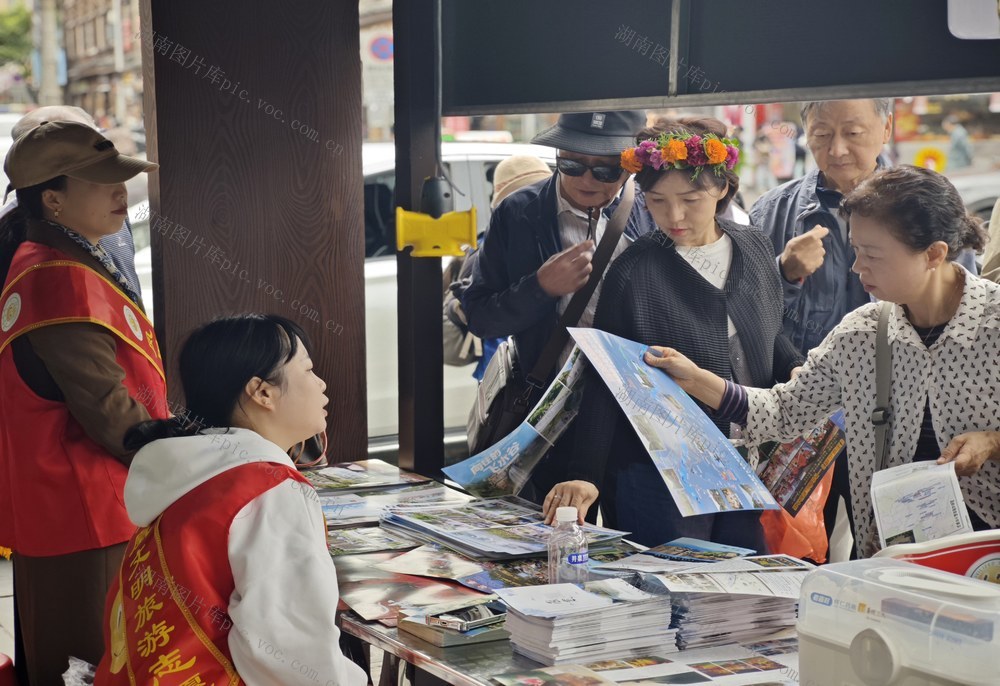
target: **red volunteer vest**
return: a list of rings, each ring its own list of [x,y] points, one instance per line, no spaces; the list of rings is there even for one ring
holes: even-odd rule
[[[116,337],[116,360],[125,373],[124,384],[133,398],[143,403],[153,418],[168,417],[163,367],[152,324],[125,294],[95,270],[55,249],[33,242],[25,242],[16,250],[0,300],[0,509],[0,544],[28,556],[51,556],[110,546],[128,540],[135,530],[125,511],[122,493],[128,469],[88,436],[63,403],[40,398],[26,385],[16,369],[11,342],[19,336],[45,326],[71,322],[89,322],[102,326]]]
[[[105,645],[109,647],[96,671],[95,686],[131,686],[150,684],[161,686],[233,686],[243,683],[233,665],[227,639],[232,623],[226,611],[235,585],[228,557],[229,530],[234,517],[252,500],[289,478],[308,485],[308,481],[291,468],[276,463],[258,462],[235,467],[204,482],[176,501],[150,525],[137,531],[127,546],[120,572],[109,592],[105,618]]]

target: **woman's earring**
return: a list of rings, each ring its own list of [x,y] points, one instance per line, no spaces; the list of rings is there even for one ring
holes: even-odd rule
[[[60,209],[56,209],[54,212],[55,217],[59,218],[61,210]]]

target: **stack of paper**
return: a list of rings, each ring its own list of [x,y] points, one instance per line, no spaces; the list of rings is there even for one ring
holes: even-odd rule
[[[669,591],[673,600],[673,627],[677,629],[677,646],[682,650],[720,645],[749,640],[795,625],[801,582],[812,565],[786,556],[758,556],[699,565],[691,570],[655,575],[656,579]]]
[[[546,555],[548,538],[552,528],[544,524],[540,509],[532,503],[512,496],[503,498],[476,500],[462,507],[433,505],[404,505],[387,508],[381,519],[381,525],[386,528],[400,530],[424,542],[441,544],[472,558],[497,560]],[[591,553],[599,553],[614,547],[625,532],[587,525],[583,527]]]
[[[639,572],[672,572],[697,567],[697,563],[709,563],[753,555],[755,550],[684,537],[611,562],[605,563],[597,566],[607,569],[633,570]]]
[[[366,621],[378,621],[389,626],[396,626],[397,614],[401,610],[430,606],[457,601],[466,601],[482,598],[483,594],[446,579],[435,579],[392,572],[380,568],[376,565],[398,556],[398,552],[377,553],[339,556],[334,558],[341,601],[349,607]]]
[[[441,506],[461,505],[470,501],[472,497],[442,484],[432,483],[371,489],[358,492],[328,492],[320,495],[320,500],[328,528],[377,524],[385,507],[403,504],[420,503],[425,504],[436,503]]]
[[[377,459],[335,464],[318,470],[308,470],[303,472],[317,490],[351,491],[375,488],[382,488],[401,485],[427,482],[431,480],[413,473],[404,471],[394,466]]]
[[[669,595],[654,595],[639,590],[623,579],[617,578],[586,583],[584,590],[572,584],[559,584],[518,588],[501,589],[496,592],[508,606],[507,627],[515,651],[541,663],[548,664],[614,659],[656,652],[669,652],[675,650],[676,631],[671,626],[671,604]]]
[[[378,552],[388,550],[404,550],[417,547],[420,543],[397,532],[393,532],[373,527],[339,529],[328,531],[327,541],[328,549],[331,555],[336,556]]]

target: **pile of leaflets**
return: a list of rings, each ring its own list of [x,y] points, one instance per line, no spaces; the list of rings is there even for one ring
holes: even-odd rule
[[[307,470],[302,473],[318,491],[353,491],[429,482],[430,479],[404,470],[377,459],[335,464],[318,470]]]
[[[663,653],[675,650],[676,630],[671,627],[671,600],[668,594],[651,594],[640,590],[624,579],[617,578],[586,583],[583,589],[573,584],[558,584],[497,590],[497,594],[508,606],[506,627],[515,652],[545,664],[615,659],[645,654],[652,651]]]
[[[755,550],[684,537],[611,562],[599,566],[605,569],[616,569],[655,573],[700,569],[704,564],[753,555]]]
[[[405,550],[414,548],[420,545],[417,541],[401,534],[375,527],[358,527],[329,530],[327,534],[327,543],[329,552],[333,556],[361,554],[391,550]]]
[[[387,508],[381,518],[381,527],[401,532],[424,542],[440,544],[474,559],[498,560],[546,555],[547,541],[552,528],[543,523],[543,517],[538,506],[516,497],[509,496],[503,498],[476,500],[460,507],[429,504],[401,505]],[[614,548],[626,532],[586,525],[583,528],[591,553],[598,554]]]
[[[338,527],[368,525],[377,525],[381,514],[386,507],[411,503],[437,503],[443,505],[460,505],[470,501],[473,497],[441,484],[432,482],[423,484],[370,489],[359,492],[327,492],[320,494],[321,504],[328,527]]]
[[[341,600],[365,621],[377,621],[388,626],[396,626],[398,612],[447,603],[469,601],[484,597],[481,593],[444,578],[430,578],[395,572],[381,568],[380,563],[386,562],[398,556],[398,552],[391,551],[378,553],[339,556],[334,558]]]
[[[691,568],[653,576],[670,594],[673,600],[672,626],[677,630],[677,646],[682,650],[720,645],[755,639],[795,625],[797,613],[797,605],[802,581],[813,565],[787,556],[756,556],[698,565]]]
[[[668,657],[654,653],[639,657],[605,660],[584,665],[566,664],[538,669],[493,675],[492,680],[502,686],[522,686],[526,684],[550,686],[596,686],[600,684],[620,684],[624,686],[637,686],[641,684],[697,684],[725,686],[797,686],[799,682],[797,640],[792,630],[770,636],[761,642],[671,653]]]

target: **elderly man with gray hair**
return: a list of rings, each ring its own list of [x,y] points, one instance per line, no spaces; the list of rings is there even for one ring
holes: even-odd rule
[[[134,291],[141,296],[141,287],[135,266],[135,247],[131,224],[126,216],[121,230],[100,240],[99,245],[108,255]],[[43,123],[61,121],[79,123],[95,129],[98,128],[92,116],[80,107],[59,105],[38,107],[19,119],[11,130],[11,138],[16,141],[19,137]],[[16,198],[12,197],[10,201],[0,209],[0,218],[16,206]]]
[[[892,99],[863,99],[803,103],[801,117],[807,141],[818,168],[802,177],[783,184],[762,196],[750,210],[751,224],[765,232],[771,239],[782,278],[785,310],[784,332],[804,355],[818,345],[846,314],[871,301],[858,276],[850,270],[856,257],[849,239],[847,222],[838,214],[842,198],[878,169],[890,164],[881,155],[893,132]],[[840,494],[844,496],[849,518],[851,508],[845,456],[842,452],[835,468],[834,485],[826,512],[827,532],[831,533]],[[975,274],[975,255],[966,250],[957,261]]]

